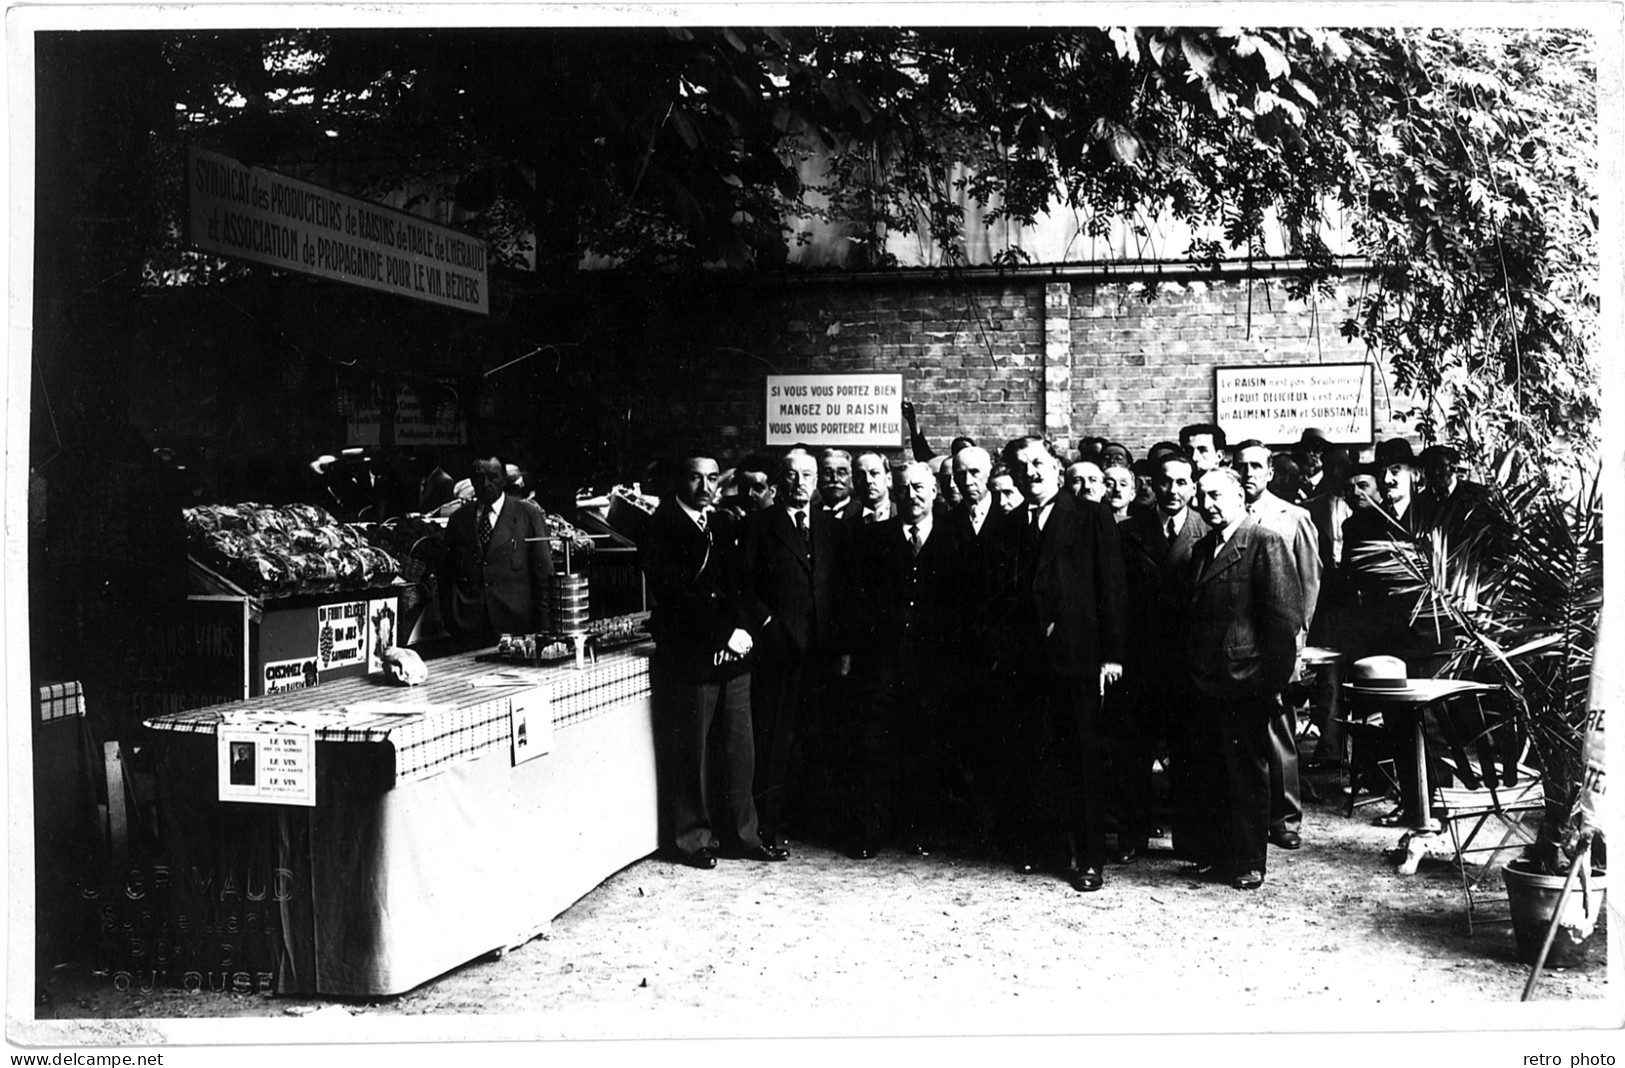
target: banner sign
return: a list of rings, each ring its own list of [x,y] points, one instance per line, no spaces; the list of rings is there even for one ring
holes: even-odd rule
[[[216,730],[219,800],[226,801],[314,806],[316,783],[314,771],[315,738],[313,729],[284,726],[229,726],[222,724]]]
[[[1333,444],[1362,445],[1373,442],[1375,434],[1372,369],[1368,363],[1289,366],[1215,367],[1215,420],[1231,443],[1255,438],[1267,444],[1296,444],[1306,428],[1318,428]]]
[[[805,444],[822,446],[895,448],[904,443],[901,411],[903,396],[903,375],[894,373],[854,373],[846,374],[770,375],[766,377],[766,445]]]
[[[408,214],[257,167],[248,167],[223,155],[192,147],[188,148],[189,236],[192,245],[210,252],[472,312],[489,315],[488,245],[483,241]]]

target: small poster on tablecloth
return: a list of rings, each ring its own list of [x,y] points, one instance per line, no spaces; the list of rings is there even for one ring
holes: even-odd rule
[[[511,744],[513,763],[517,765],[551,751],[553,739],[550,688],[541,684],[517,693],[511,698],[510,713]]]
[[[370,600],[367,604],[367,674],[381,673],[384,669],[382,657],[387,650],[396,646],[402,638],[397,632],[398,613],[396,597]]]
[[[315,731],[310,728],[285,725],[231,726],[223,724],[217,729],[218,797],[222,801],[315,806]]]

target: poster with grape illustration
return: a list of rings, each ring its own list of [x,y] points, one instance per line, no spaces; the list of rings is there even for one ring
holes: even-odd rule
[[[339,604],[319,606],[317,610],[318,654],[321,670],[327,671],[363,663],[366,654],[368,623],[366,602],[348,602]]]

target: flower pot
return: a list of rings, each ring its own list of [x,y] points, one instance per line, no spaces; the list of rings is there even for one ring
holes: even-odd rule
[[[1522,963],[1534,965],[1561,894],[1564,878],[1529,870],[1524,861],[1516,860],[1501,870],[1508,892],[1518,957]],[[1595,942],[1600,945],[1604,934],[1601,918],[1604,911],[1606,886],[1604,872],[1592,871],[1589,878],[1589,907],[1579,879],[1575,881],[1563,910],[1563,917],[1545,961],[1546,968],[1585,967],[1589,948]]]

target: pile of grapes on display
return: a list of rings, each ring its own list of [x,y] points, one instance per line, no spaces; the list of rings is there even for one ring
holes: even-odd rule
[[[203,505],[184,510],[191,556],[251,593],[266,598],[364,589],[392,583],[402,570],[397,559],[385,550],[372,545],[356,527],[340,522],[320,507],[305,504],[271,505],[246,503],[225,505]]]

